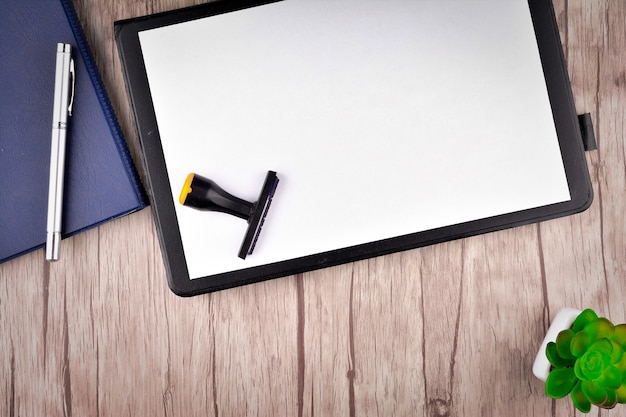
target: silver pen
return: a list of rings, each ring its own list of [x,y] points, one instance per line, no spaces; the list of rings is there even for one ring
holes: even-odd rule
[[[52,125],[49,188],[47,223],[46,260],[53,261],[59,259],[59,254],[61,235],[61,226],[63,199],[63,189],[65,165],[65,156],[68,121],[72,113],[75,75],[74,62],[71,55],[71,44],[57,43],[54,101]]]

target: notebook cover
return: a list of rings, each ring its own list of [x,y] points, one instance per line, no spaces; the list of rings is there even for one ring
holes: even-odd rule
[[[24,2],[20,1],[0,0],[0,55],[2,61],[0,75],[0,263],[43,246],[46,239],[46,225],[56,50],[57,42],[71,43],[76,70],[74,113],[70,123],[67,146],[65,186],[62,233],[66,237],[146,206],[143,190],[75,12],[70,1],[31,0]]]

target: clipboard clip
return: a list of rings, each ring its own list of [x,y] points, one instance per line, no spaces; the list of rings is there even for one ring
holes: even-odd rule
[[[597,150],[597,144],[594,132],[592,120],[590,112],[584,114],[578,115],[579,128],[580,128],[583,144],[585,151]]]

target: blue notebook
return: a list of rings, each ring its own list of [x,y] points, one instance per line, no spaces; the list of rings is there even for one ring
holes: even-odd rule
[[[22,1],[0,0],[0,102],[0,263],[43,246],[46,239],[46,224],[56,49],[57,42],[72,44],[76,68],[74,112],[69,130],[67,148],[62,236],[66,237],[142,208],[146,205],[145,195],[78,20],[70,1],[34,0]]]

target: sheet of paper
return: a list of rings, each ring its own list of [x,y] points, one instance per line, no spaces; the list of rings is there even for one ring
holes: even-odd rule
[[[569,200],[569,193],[528,6],[525,0],[466,1],[462,0],[285,0],[285,1],[142,32],[140,38],[190,276],[194,278],[251,267]],[[267,170],[276,170],[281,181],[255,251],[244,261],[236,256],[247,226],[246,221],[220,213],[196,211],[177,203],[186,174],[193,172],[211,178],[231,193],[250,201],[256,200]]]

